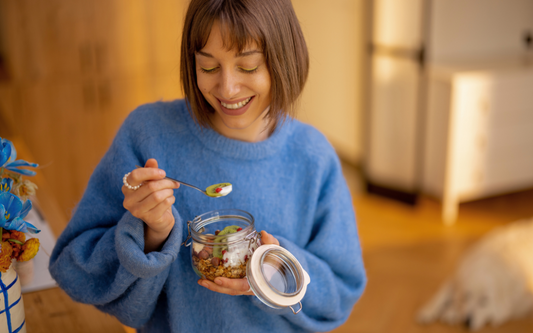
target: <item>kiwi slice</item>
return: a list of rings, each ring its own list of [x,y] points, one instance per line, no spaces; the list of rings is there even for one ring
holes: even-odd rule
[[[207,186],[206,192],[209,196],[214,197],[221,197],[226,195],[230,193],[232,189],[232,184],[230,183],[218,183],[220,184],[215,184],[208,187]],[[224,187],[229,187],[229,192],[223,191]],[[222,189],[217,191],[217,189]]]
[[[235,225],[229,225],[231,226],[227,226],[222,230],[220,231],[214,241],[216,243],[220,243],[226,241],[226,237],[219,237],[237,232],[240,227]],[[219,245],[215,245],[213,248],[213,256],[222,259],[223,257],[222,251],[227,249],[227,246]]]

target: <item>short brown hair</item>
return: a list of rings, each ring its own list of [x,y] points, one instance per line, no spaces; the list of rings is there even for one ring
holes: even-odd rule
[[[204,98],[197,85],[195,54],[205,46],[215,21],[220,22],[225,47],[241,52],[250,43],[254,42],[262,49],[271,79],[272,99],[268,117],[276,122],[280,117],[284,119],[288,116],[294,117],[296,104],[305,84],[308,75],[309,65],[309,60],[307,48],[299,23],[290,0],[191,0],[185,18],[181,46],[181,79],[183,91],[189,102],[189,110],[197,122],[203,126],[211,126],[209,113],[215,112]]]

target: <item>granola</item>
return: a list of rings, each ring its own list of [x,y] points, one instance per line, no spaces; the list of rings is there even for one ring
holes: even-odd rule
[[[218,260],[218,265],[213,265],[217,263],[217,257],[210,257],[203,259],[198,256],[193,255],[192,260],[193,260],[193,264],[201,275],[207,279],[213,281],[216,277],[239,278],[244,278],[246,275],[246,267],[248,262],[248,258],[244,262],[237,266],[224,266],[220,260]]]

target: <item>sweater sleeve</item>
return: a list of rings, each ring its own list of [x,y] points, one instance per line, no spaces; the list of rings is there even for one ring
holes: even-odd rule
[[[329,170],[322,183],[315,210],[312,232],[309,239],[303,246],[279,235],[273,235],[279,240],[281,245],[294,255],[309,274],[311,281],[307,287],[306,293],[301,302],[302,306],[302,311],[295,316],[290,309],[276,310],[267,307],[254,297],[252,301],[255,305],[269,312],[276,312],[295,325],[310,331],[329,331],[343,324],[348,318],[356,301],[361,297],[367,281],[362,258],[362,253],[358,236],[352,200],[339,164]],[[296,304],[293,308],[297,311],[300,305]]]
[[[182,237],[182,221],[176,209],[172,208],[175,219],[175,226],[160,251],[144,254],[144,223],[123,208],[122,176],[143,161],[142,153],[136,149],[127,120],[120,130],[108,151],[93,173],[86,190],[69,223],[58,239],[50,259],[50,273],[62,289],[75,301],[94,305],[100,309],[115,316],[123,323],[133,327],[142,326],[151,316],[155,308],[157,300],[169,274],[170,266],[177,258]]]

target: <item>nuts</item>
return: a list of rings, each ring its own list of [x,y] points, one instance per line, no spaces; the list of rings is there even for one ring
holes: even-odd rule
[[[198,254],[199,258],[203,259],[207,259],[209,256],[209,254],[204,248],[201,252],[200,250],[199,256]]]
[[[217,257],[213,257],[211,260],[212,265],[216,267],[220,265],[221,259]]]

